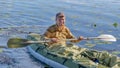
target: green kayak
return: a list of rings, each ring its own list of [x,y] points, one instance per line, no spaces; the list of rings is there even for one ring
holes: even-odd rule
[[[81,48],[77,46],[72,44],[68,44],[67,46],[61,46],[59,45],[58,47],[58,45],[50,47],[51,46],[47,46],[47,43],[36,43],[34,44],[30,44],[30,46],[28,46],[28,49],[30,53],[31,54],[36,58],[42,62],[50,66],[50,67],[57,68],[120,68],[117,66],[120,66],[120,65],[117,65],[113,64],[115,62],[114,60],[116,60],[116,58],[112,57],[115,59],[113,60],[114,59],[111,59],[112,63],[109,62],[108,64],[104,64],[104,63],[94,58],[88,57],[85,56],[87,55],[79,55],[83,53],[82,51],[86,50],[85,48]],[[27,36],[28,41],[29,40],[33,40],[36,41],[37,39],[37,41],[41,40],[41,35],[37,34],[31,34]],[[105,62],[107,61],[104,61],[109,59],[102,60],[104,59],[100,59]],[[105,55],[106,57],[106,53],[105,51]],[[97,54],[96,50],[95,53]]]

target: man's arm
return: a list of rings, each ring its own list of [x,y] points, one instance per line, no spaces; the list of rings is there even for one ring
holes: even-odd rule
[[[46,30],[44,34],[43,34],[46,39],[51,38],[52,38],[54,30],[53,26],[54,28],[54,25],[53,25],[51,26]]]
[[[70,41],[76,43],[81,41],[82,39],[83,41],[83,37],[77,37],[79,38],[74,37],[74,36],[68,28],[66,28],[66,32],[68,33],[67,38],[68,39],[74,39],[76,40],[72,40]]]
[[[57,42],[58,41],[57,38],[54,38],[54,34],[55,36],[54,32],[54,28],[50,28],[52,27],[48,28],[44,34],[43,33],[44,37],[45,40],[50,40],[49,44],[52,44]]]
[[[51,32],[47,30],[44,34],[43,34],[45,39],[49,39],[51,36]]]

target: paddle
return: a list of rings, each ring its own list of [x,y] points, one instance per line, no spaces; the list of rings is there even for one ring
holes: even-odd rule
[[[13,38],[9,39],[7,43],[9,49],[10,48],[16,48],[28,46],[30,44],[34,43],[38,43],[49,42],[51,40],[41,41],[33,41],[25,39],[19,38]],[[96,39],[100,40],[107,41],[115,42],[116,40],[116,38],[114,36],[106,34],[102,34],[104,35],[101,35],[97,37],[92,37],[84,38],[84,40],[89,40]],[[66,42],[67,41],[76,40],[74,39],[66,39],[66,40]],[[64,38],[60,40],[65,40]]]
[[[89,37],[84,39],[89,39],[87,40],[91,39],[89,40],[96,39],[104,41],[108,41],[115,42],[117,41],[115,37],[113,35],[107,34],[103,34],[101,35],[97,36],[99,37]]]

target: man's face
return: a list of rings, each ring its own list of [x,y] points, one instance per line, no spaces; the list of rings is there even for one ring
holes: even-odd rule
[[[59,16],[56,18],[56,22],[58,26],[63,26],[65,23],[65,16]]]

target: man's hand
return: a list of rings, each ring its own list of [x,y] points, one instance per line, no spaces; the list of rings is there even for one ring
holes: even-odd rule
[[[53,43],[57,43],[58,41],[58,39],[56,38],[51,38],[51,42]]]
[[[81,35],[79,38],[78,36],[78,40],[80,40],[80,41],[84,39],[83,35],[82,37]]]

